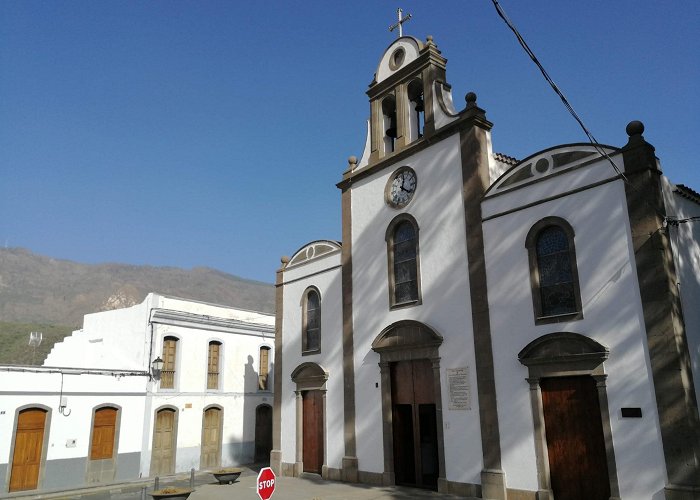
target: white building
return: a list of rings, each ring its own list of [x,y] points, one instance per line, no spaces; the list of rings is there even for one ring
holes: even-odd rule
[[[0,493],[27,490],[42,491],[137,478],[265,460],[271,448],[272,400],[271,381],[274,323],[272,315],[151,294],[142,303],[133,307],[86,315],[83,328],[55,345],[42,367],[2,366],[0,372]],[[152,362],[158,358],[164,361],[161,373],[155,373]]]
[[[700,423],[697,403],[700,384],[700,223],[700,194],[666,180],[638,121],[628,125],[629,142],[622,147],[567,144],[540,151],[520,161],[492,152],[491,125],[471,92],[462,111],[456,111],[445,75],[446,61],[433,41],[401,36],[384,51],[369,91],[370,113],[367,141],[361,159],[352,158],[338,185],[342,194],[342,242],[314,241],[283,260],[277,275],[277,302],[273,468],[286,476],[315,471],[325,477],[384,485],[403,484],[486,498],[700,499]]]

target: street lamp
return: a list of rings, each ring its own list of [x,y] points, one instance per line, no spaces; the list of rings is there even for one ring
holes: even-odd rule
[[[153,360],[151,364],[152,368],[151,372],[152,376],[153,379],[158,380],[160,379],[162,371],[164,365],[164,361],[158,356],[157,358]]]

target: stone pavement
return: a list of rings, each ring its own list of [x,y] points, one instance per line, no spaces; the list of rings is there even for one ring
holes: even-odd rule
[[[400,487],[375,487],[366,485],[327,481],[313,474],[305,474],[302,478],[277,477],[275,492],[270,500],[383,500],[406,499],[444,500],[465,498],[424,490]],[[197,472],[195,476],[195,491],[189,496],[189,500],[259,500],[256,489],[256,479],[260,466],[242,466],[243,472],[237,482],[227,485],[219,485],[209,473]],[[11,498],[105,500],[153,500],[149,494],[153,489],[153,480],[149,480],[70,491],[47,493],[39,495],[11,495]],[[190,478],[188,473],[160,479],[160,488],[168,486],[188,487]]]

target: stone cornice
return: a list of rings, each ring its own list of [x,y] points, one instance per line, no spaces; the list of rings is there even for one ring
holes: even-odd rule
[[[252,335],[274,336],[274,325],[269,325],[246,321],[217,317],[164,309],[155,309],[152,314],[151,323],[160,324],[228,333],[234,333]]]

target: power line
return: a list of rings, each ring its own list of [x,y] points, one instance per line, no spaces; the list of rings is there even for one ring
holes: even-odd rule
[[[635,185],[631,183],[606,152],[583,122],[559,87],[558,87],[517,29],[507,16],[507,15],[497,0],[491,0],[498,14],[517,38],[518,42],[538,68],[547,82],[559,97],[567,110],[577,122],[589,140],[589,141],[599,154],[607,160],[620,178],[633,189],[638,189]],[[700,216],[695,216],[681,219],[661,213],[657,208],[649,204],[649,205],[663,221],[664,226],[677,226],[683,223],[700,221]]]

